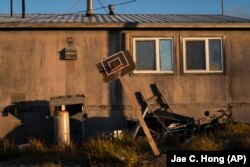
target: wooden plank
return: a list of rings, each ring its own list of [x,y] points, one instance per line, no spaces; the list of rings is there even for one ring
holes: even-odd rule
[[[55,108],[56,107],[58,107],[64,105],[70,105],[81,104],[85,107],[86,107],[85,100],[85,96],[83,95],[66,95],[68,96],[63,96],[51,97],[50,104],[49,102],[50,110],[50,116],[52,117],[54,116]]]
[[[145,122],[140,109],[137,104],[137,102],[135,98],[133,98],[133,93],[128,86],[127,82],[125,77],[121,77],[119,78],[123,88],[124,88],[124,92],[125,92],[132,105],[134,109],[135,114],[138,119],[139,122],[147,138],[153,152],[155,156],[161,155],[152,136]]]
[[[146,100],[147,102],[147,103],[151,104],[153,101],[153,103],[157,100],[158,96],[153,96]]]
[[[140,128],[141,127],[139,122],[137,121],[135,130],[133,135],[133,139],[135,139],[135,137],[136,137],[138,132]],[[144,119],[149,109],[148,106],[144,111],[142,116],[143,116]]]

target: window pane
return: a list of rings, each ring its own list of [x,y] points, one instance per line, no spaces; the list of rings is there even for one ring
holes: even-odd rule
[[[204,70],[206,69],[205,54],[205,41],[201,40],[203,41],[187,41],[186,44],[186,66],[187,70]]]
[[[171,71],[173,70],[172,65],[172,40],[168,39],[161,39],[160,42],[160,70],[163,71]]]
[[[136,41],[136,66],[137,70],[154,70],[156,69],[155,46],[155,41]]]
[[[218,71],[222,70],[222,63],[221,58],[222,54],[221,49],[221,40],[219,39],[209,39],[209,52],[210,70],[213,71]]]

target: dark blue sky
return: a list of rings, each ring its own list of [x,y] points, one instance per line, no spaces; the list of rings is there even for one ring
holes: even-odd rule
[[[135,1],[124,5],[116,6],[115,13],[150,13],[154,13],[161,14],[159,13],[174,14],[221,14],[221,0],[137,0]],[[86,0],[26,0],[26,12],[29,13],[72,13],[84,11],[86,10]],[[224,11],[225,15],[239,16],[240,17],[250,18],[250,0],[224,0]],[[132,0],[94,0],[94,8],[101,8],[99,1],[105,6],[109,4],[118,4],[130,1]],[[9,13],[10,9],[10,0],[0,0],[0,13]],[[21,13],[21,0],[13,0],[14,4],[14,13]],[[105,10],[101,9],[95,11],[95,13],[105,13]]]

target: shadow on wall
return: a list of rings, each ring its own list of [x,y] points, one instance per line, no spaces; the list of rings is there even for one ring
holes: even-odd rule
[[[53,119],[49,117],[49,105],[48,101],[39,100],[37,101],[29,101],[19,102],[12,105],[7,106],[2,113],[2,116],[0,117],[1,123],[0,122],[3,131],[2,132],[6,136],[0,136],[0,137],[4,138],[8,138],[10,139],[17,144],[21,144],[26,143],[28,142],[29,138],[33,138],[42,140],[46,142],[51,143],[53,142]]]
[[[113,107],[110,109],[105,111],[104,109],[102,112],[109,112],[111,116],[107,117],[99,117],[97,116],[88,118],[86,121],[86,124],[85,139],[91,137],[98,135],[99,135],[102,133],[109,133],[113,132],[113,130],[123,129],[125,128],[125,124],[123,115],[122,114],[123,108],[122,108],[119,106],[115,107]]]
[[[122,85],[119,79],[117,79],[108,83],[109,85],[109,104],[111,108],[109,112],[110,119],[107,119],[107,123],[111,124],[113,126],[109,128],[112,130],[123,129],[126,124],[124,119],[126,114],[124,109],[126,104],[124,104],[124,99],[125,93],[122,87]],[[108,35],[108,45],[109,49],[108,52],[109,56],[110,56],[122,50],[124,50],[129,49],[125,47],[126,43],[126,35],[123,31],[114,29],[115,30],[109,30]],[[132,27],[136,28],[138,25],[138,23],[128,23],[124,25],[124,30],[126,30],[126,27]]]
[[[7,138],[13,141],[14,143],[19,144],[27,143],[29,140],[29,138],[33,138],[41,140],[51,145],[54,141],[54,124],[53,118],[50,116],[49,101],[39,100],[37,101],[29,101],[19,102],[12,105],[7,106],[2,113],[0,117],[0,123],[1,127],[0,138]],[[79,106],[73,107],[72,106],[68,108],[71,112],[70,113],[70,127],[71,141],[74,142],[78,142],[78,143],[82,142],[82,117],[81,108],[81,106],[79,110]]]
[[[116,130],[124,128],[124,106],[123,91],[122,86],[119,80],[117,79],[112,81],[111,81],[107,84],[109,84],[109,106],[111,107],[109,113],[110,118],[105,120],[108,122],[106,123],[111,124],[106,128],[112,130]],[[108,36],[109,34],[108,43],[109,48],[108,52],[109,56],[110,56],[122,50],[121,45],[122,42],[121,31],[117,30],[109,30]]]
[[[0,134],[0,138],[8,138],[16,144],[23,144],[28,142],[30,138],[38,139],[43,141],[48,144],[54,143],[54,119],[50,115],[49,102],[44,100],[39,100],[35,101],[25,101],[16,103],[12,105],[7,106],[4,110],[0,116],[0,125],[1,129]],[[122,108],[118,107],[111,107],[109,111],[111,112],[112,117],[96,117],[88,118],[85,122],[85,132],[84,137],[91,137],[99,131],[109,131],[120,128],[124,125],[121,112]],[[83,116],[81,110],[82,105],[67,105],[66,108],[70,115],[70,137],[72,142],[77,143],[81,143],[83,140],[83,131],[82,122]]]

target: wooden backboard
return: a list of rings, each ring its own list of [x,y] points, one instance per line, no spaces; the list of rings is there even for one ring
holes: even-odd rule
[[[130,55],[129,51],[120,51],[100,61],[96,66],[98,69],[101,74],[102,72],[104,82],[108,82],[117,78],[118,77],[124,76],[126,74],[127,74],[135,69],[135,64],[131,56]],[[118,75],[118,70],[119,72],[119,76]]]

